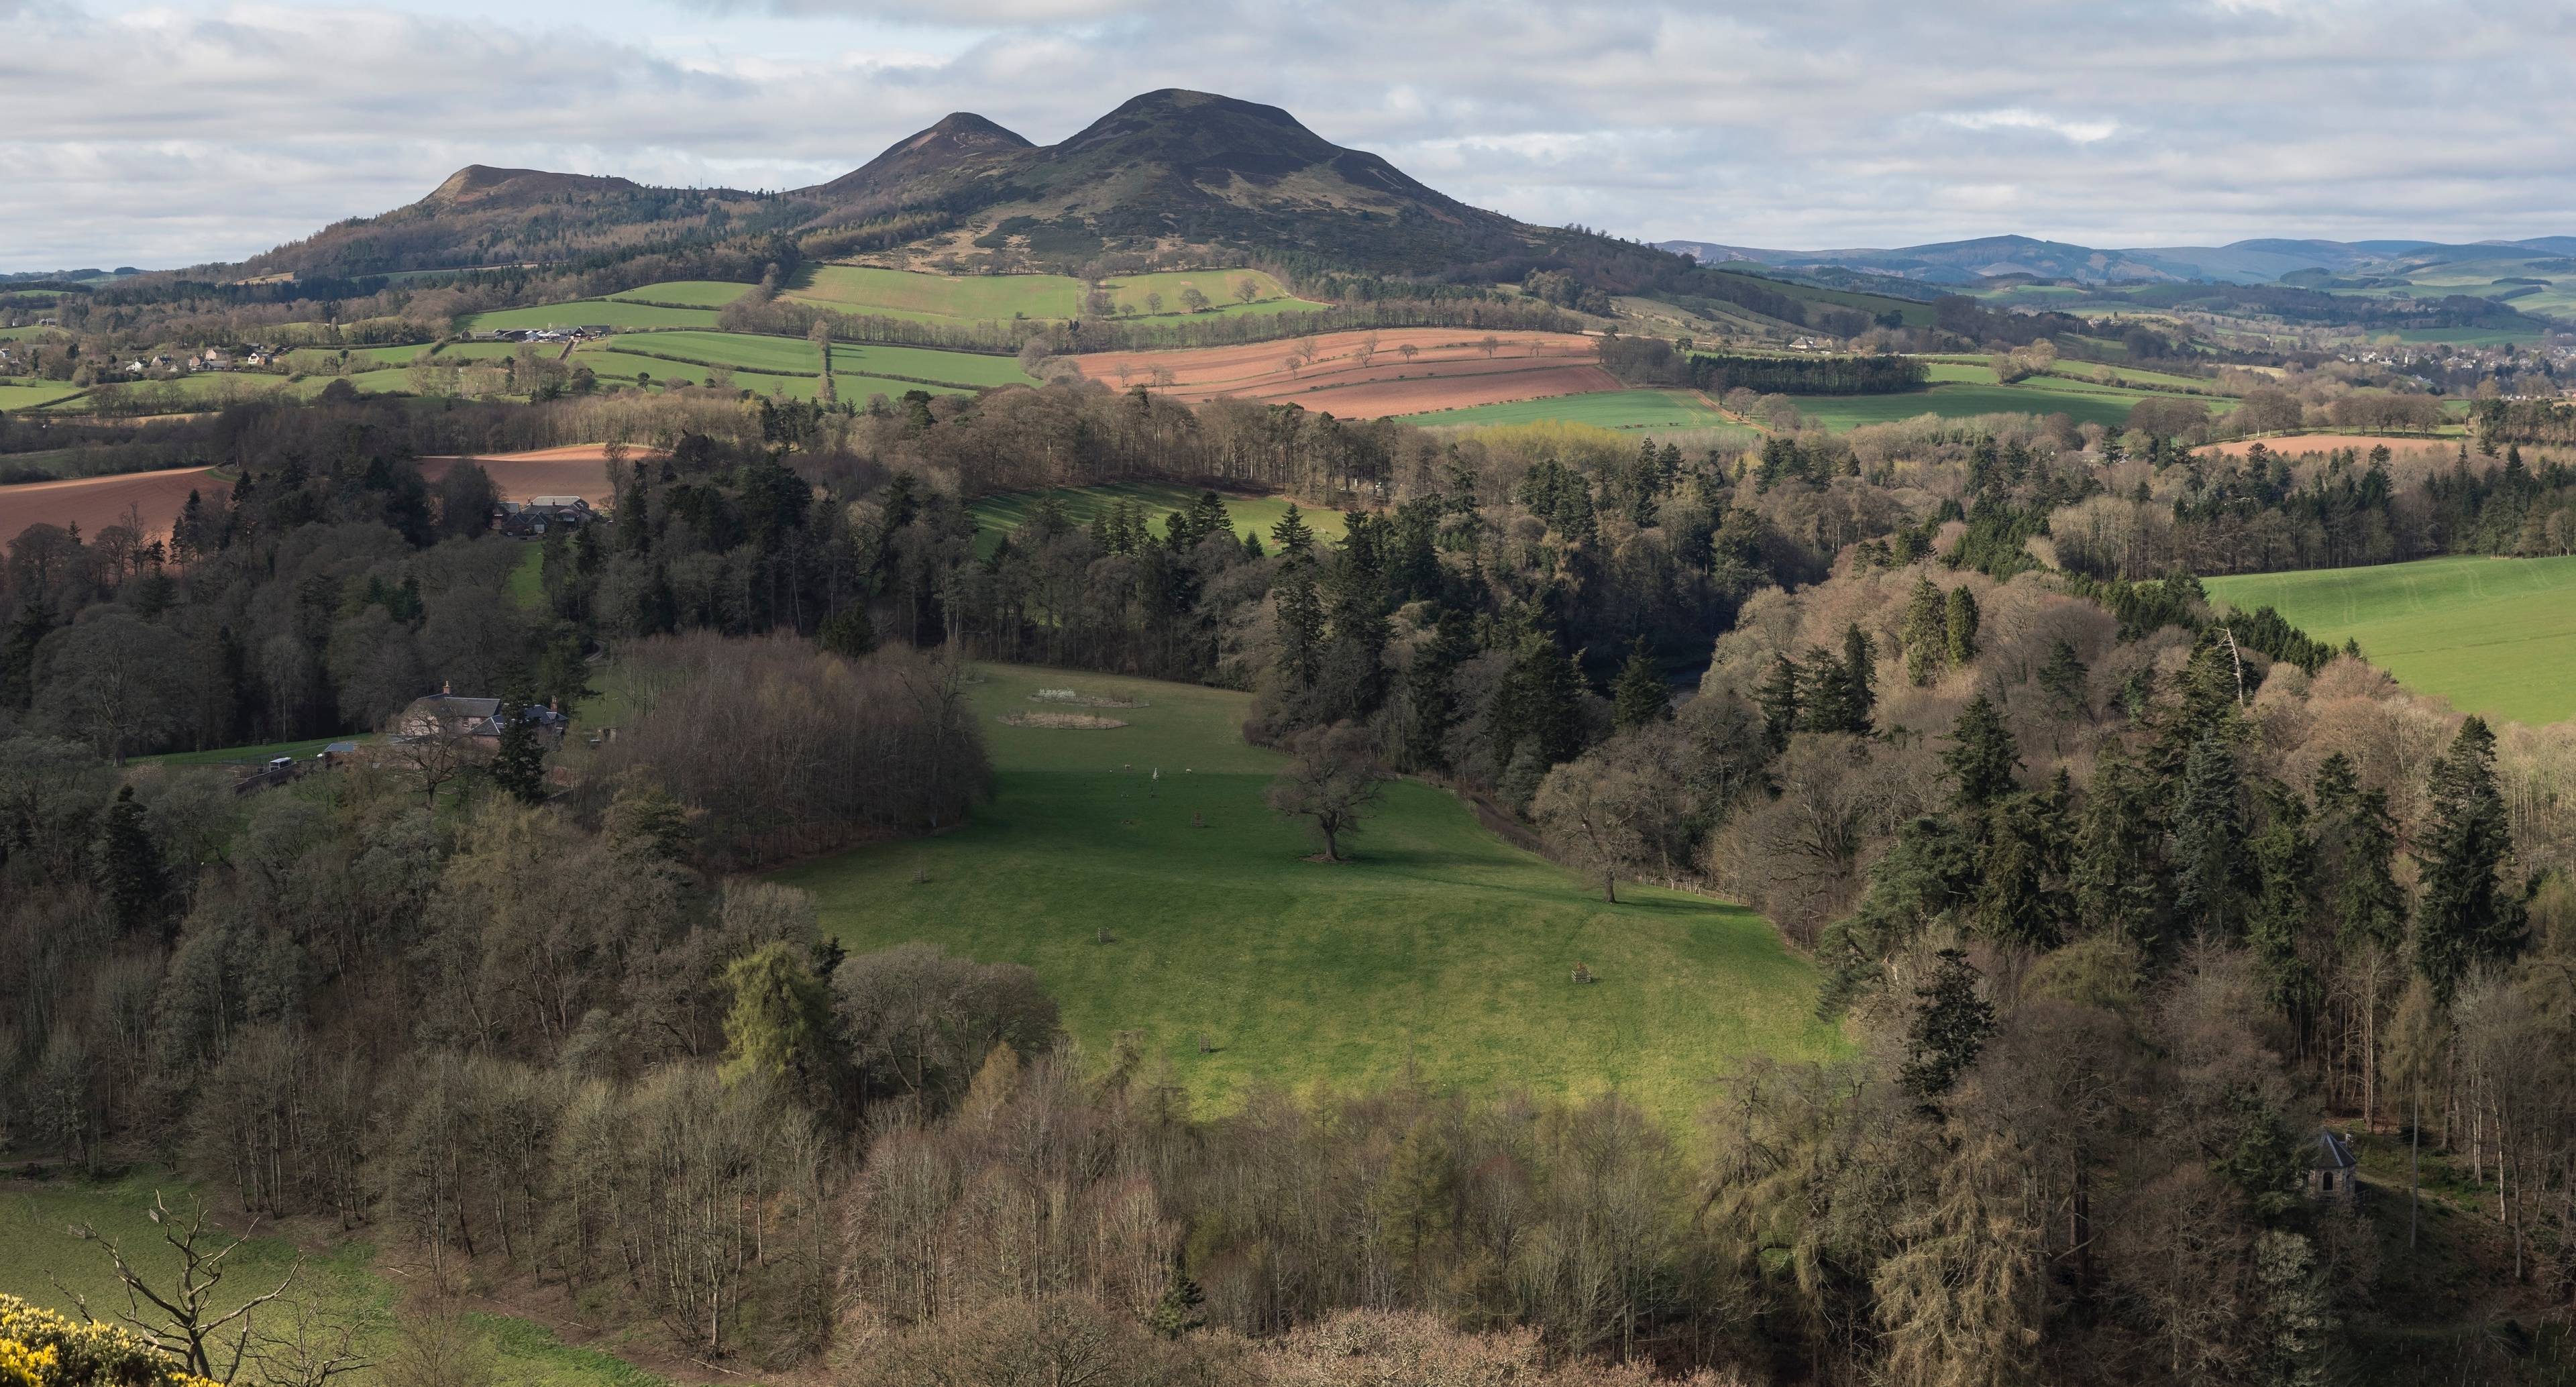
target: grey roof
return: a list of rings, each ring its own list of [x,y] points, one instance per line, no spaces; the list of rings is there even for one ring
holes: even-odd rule
[[[413,706],[421,712],[443,718],[457,718],[478,719],[489,718],[498,712],[502,701],[497,698],[444,695],[433,695],[417,700]]]
[[[2314,1170],[2351,1170],[2357,1168],[2357,1162],[2347,1142],[2333,1132],[2321,1130],[2318,1134],[2318,1140],[2311,1154],[2310,1168]]]

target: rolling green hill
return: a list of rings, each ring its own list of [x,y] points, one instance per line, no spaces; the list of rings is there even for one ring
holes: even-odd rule
[[[1636,389],[1601,391],[1402,416],[1402,422],[1427,427],[1468,427],[1552,421],[1579,423],[1614,429],[1703,430],[1733,431],[1750,440],[1755,431],[1737,424],[1689,390]]]
[[[2399,564],[2210,578],[2204,582],[2212,596],[2241,609],[2270,605],[2312,637],[2336,645],[2355,639],[2368,659],[2420,692],[2446,698],[2460,709],[2537,725],[2576,717],[2576,557],[2517,559],[2453,556]]]
[[[1838,1036],[1813,1016],[1814,971],[1750,911],[1681,893],[1635,887],[1614,908],[1559,868],[1497,841],[1455,797],[1422,784],[1396,783],[1343,866],[1308,862],[1308,834],[1267,811],[1261,794],[1282,758],[1240,740],[1247,695],[1190,686],[1021,667],[988,667],[974,692],[998,770],[996,794],[965,829],[931,839],[862,849],[778,872],[778,880],[816,893],[827,929],[855,951],[924,939],[964,955],[1031,965],[1062,1004],[1066,1028],[1095,1057],[1132,1029],[1201,1101],[1230,1108],[1254,1085],[1350,1090],[1415,1072],[1432,1083],[1572,1094],[1616,1088],[1678,1125],[1705,1101],[1707,1081],[1750,1053],[1816,1058],[1838,1049]],[[1148,703],[1088,710],[1129,724],[1105,731],[1002,726],[1041,687]],[[1589,987],[1568,980],[1578,962],[1601,978]]]

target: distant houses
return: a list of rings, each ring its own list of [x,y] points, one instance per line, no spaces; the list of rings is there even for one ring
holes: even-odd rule
[[[503,501],[494,516],[495,528],[504,535],[524,539],[542,539],[551,534],[572,532],[604,520],[604,515],[592,508],[586,498],[577,496],[539,496],[524,503]]]
[[[398,741],[422,739],[469,742],[496,749],[504,726],[504,700],[495,697],[455,696],[445,684],[440,693],[415,699],[396,716],[387,730]],[[568,721],[556,708],[530,705],[519,708],[514,716],[535,725],[541,736],[559,740]]]

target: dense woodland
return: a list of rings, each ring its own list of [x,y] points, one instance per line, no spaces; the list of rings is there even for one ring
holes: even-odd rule
[[[874,1382],[1271,1382],[1632,1381],[1650,1373],[1752,1383],[2556,1381],[2576,1287],[2575,1020],[2562,979],[2576,948],[2576,739],[2463,719],[2268,617],[2213,613],[2189,573],[2466,550],[2563,528],[2564,472],[2523,458],[2194,460],[2163,433],[2102,434],[2010,419],[1775,436],[1754,452],[1541,426],[1446,437],[1270,407],[1054,386],[838,411],[770,404],[426,412],[395,401],[229,412],[214,425],[240,483],[189,508],[167,545],[37,528],[10,540],[0,618],[0,1139],[15,1160],[173,1160],[252,1213],[305,1216],[621,1306],[693,1356]],[[1250,688],[1248,734],[1441,779],[1526,819],[1572,871],[1700,886],[1755,904],[1818,963],[1853,1053],[1826,1066],[1748,1065],[1679,1133],[1621,1102],[1407,1088],[1194,1114],[1171,1076],[1127,1050],[1077,1052],[1033,976],[916,946],[844,957],[799,893],[725,873],[971,814],[987,771],[956,686],[959,660],[989,655]],[[139,753],[364,730],[439,683],[580,709],[617,687],[616,741],[477,769],[390,761],[243,797],[221,770],[117,763]],[[427,481],[414,461],[458,437],[588,428],[624,438],[613,523],[529,546],[484,532],[491,482],[469,465]],[[2302,1193],[2321,1126],[2409,1134],[2473,1218],[2339,1211]],[[1077,526],[1056,512],[981,544],[965,502],[990,491],[1143,477],[1205,484],[1204,501],[1153,525],[1129,508]],[[1227,488],[1346,509],[1348,537],[1327,544],[1299,517],[1249,537],[1219,517]]]

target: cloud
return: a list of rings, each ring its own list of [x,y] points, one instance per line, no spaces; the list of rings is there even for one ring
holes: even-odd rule
[[[2076,144],[2089,144],[2109,138],[2121,129],[2117,120],[2075,121],[2017,107],[1987,111],[1943,114],[1939,119],[1963,129],[1975,131],[2005,130],[2034,130],[2056,135]]]
[[[419,197],[455,167],[474,162],[617,174],[658,182],[789,188],[835,176],[951,110],[976,110],[1041,143],[1063,138],[1135,92],[1182,84],[1284,106],[1326,138],[1378,152],[1456,197],[1539,221],[1761,246],[1894,245],[2011,231],[2102,245],[2202,243],[2265,235],[2481,237],[2576,233],[2569,129],[2576,129],[2576,10],[2543,0],[2431,6],[2383,0],[2233,2],[1987,0],[1971,24],[1954,8],[1842,0],[1721,9],[1679,0],[1316,0],[1288,6],[1239,0],[895,0],[888,4],[765,0],[600,12],[571,0],[300,0],[203,8],[110,8],[111,0],[47,0],[15,11],[0,71],[0,269],[227,260]]]

